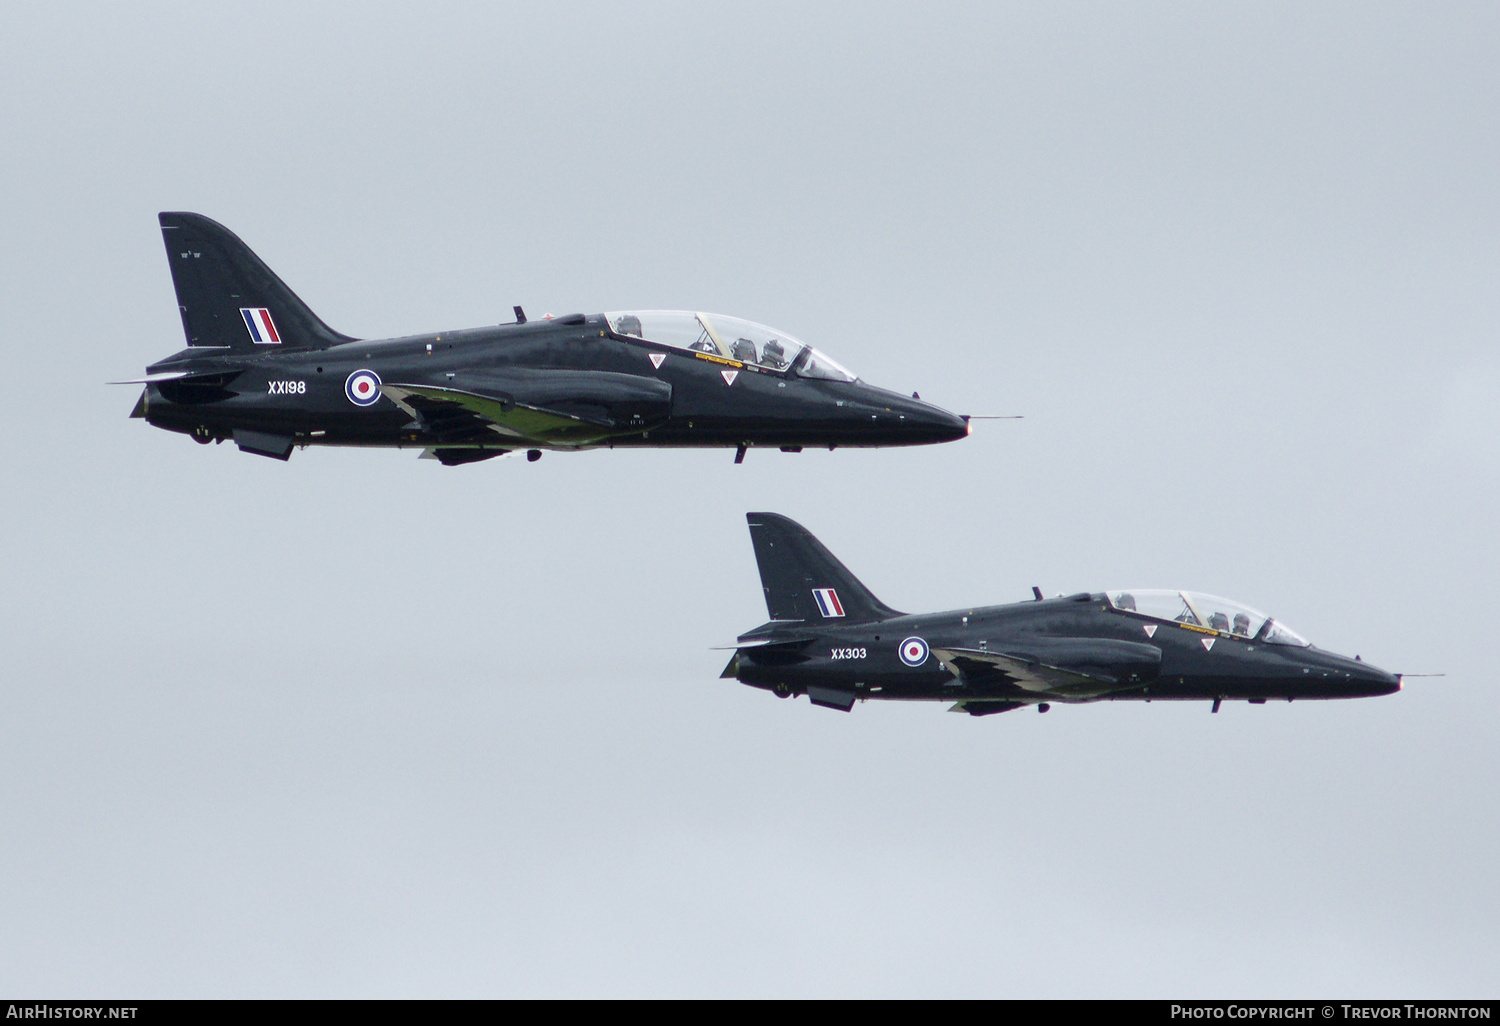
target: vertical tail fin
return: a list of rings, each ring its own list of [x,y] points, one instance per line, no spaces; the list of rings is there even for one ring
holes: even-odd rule
[[[237,236],[215,221],[193,212],[162,212],[159,218],[188,345],[249,350],[274,346],[285,348],[322,348],[353,340],[329,328]]]
[[[880,601],[824,546],[807,530],[788,518],[774,513],[748,513],[747,518],[770,617],[774,620],[804,620],[817,623],[829,620],[845,623],[869,622],[903,615]]]

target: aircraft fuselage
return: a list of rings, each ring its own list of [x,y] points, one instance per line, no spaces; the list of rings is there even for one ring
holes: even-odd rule
[[[974,703],[974,713],[1005,711],[1019,704],[1113,700],[1277,700],[1354,698],[1389,694],[1400,689],[1400,678],[1363,662],[1311,647],[1277,644],[1198,626],[1170,622],[1114,608],[1103,593],[1085,593],[1070,597],[927,614],[916,614],[847,626],[788,624],[765,635],[804,639],[756,646],[758,631],[745,636],[727,675],[785,696],[805,693],[863,699],[922,700]],[[1085,678],[1066,684],[1026,679],[1025,666],[1063,666]],[[1002,673],[979,654],[1003,654],[1016,660],[1021,673]]]
[[[153,375],[187,372],[187,378],[149,382],[135,412],[157,427],[188,434],[203,442],[236,438],[236,432],[290,439],[296,444],[505,450],[519,448],[573,449],[606,446],[705,447],[895,446],[935,443],[964,437],[967,421],[920,400],[854,381],[816,379],[614,334],[602,314],[371,341],[352,341],[327,348],[252,352],[190,348],[148,368]],[[496,374],[540,375],[560,371],[635,377],[655,390],[627,388],[611,401],[593,396],[575,411],[581,415],[574,433],[553,431],[547,440],[502,434],[489,424],[448,422],[391,398],[394,384],[417,382],[437,389],[492,391]],[[383,393],[369,405],[359,405],[349,392],[351,376],[365,370],[377,376]],[[548,408],[569,410],[565,394]]]

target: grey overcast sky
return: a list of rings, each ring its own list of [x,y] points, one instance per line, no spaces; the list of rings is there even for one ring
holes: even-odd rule
[[[1491,668],[1500,624],[1500,9],[1493,4],[369,3],[9,3],[0,10],[0,329],[9,385],[0,451],[0,992],[41,996],[1493,996],[1500,987],[1500,697]],[[233,228],[332,326],[374,338],[579,310],[688,307],[742,315],[803,336],[872,381],[972,414],[1025,414],[946,447],[864,452],[598,452],[447,468],[409,453],[301,450],[285,465],[128,421],[136,390],[108,386],[183,344],[155,213],[198,210]],[[1386,699],[1289,705],[1105,704],[975,720],[930,705],[861,705],[847,716],[719,680],[724,644],[765,617],[744,512],[782,511],[807,525],[889,604],[916,611],[1107,587],[1188,586],[1267,609],[1321,645],[1403,673],[1446,672]]]

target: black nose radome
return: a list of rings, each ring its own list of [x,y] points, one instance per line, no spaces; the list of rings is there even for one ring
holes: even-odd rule
[[[871,388],[867,403],[878,404],[884,419],[894,416],[904,439],[912,443],[935,443],[952,441],[966,437],[969,433],[969,424],[966,418],[916,398],[889,392],[883,389]]]
[[[1374,693],[1383,695],[1397,692],[1402,689],[1401,674],[1392,674],[1374,667],[1370,667],[1365,683],[1375,689]]]
[[[1354,690],[1361,696],[1377,696],[1391,694],[1401,690],[1401,682],[1400,675],[1390,673],[1379,668],[1357,660],[1348,660],[1343,663],[1343,670],[1349,674]]]

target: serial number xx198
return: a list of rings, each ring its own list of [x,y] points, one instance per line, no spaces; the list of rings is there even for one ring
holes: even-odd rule
[[[858,659],[866,659],[866,648],[837,648],[831,650],[831,659],[835,660]]]
[[[301,380],[269,380],[268,385],[268,394],[278,395],[305,394],[306,390],[306,382]]]

